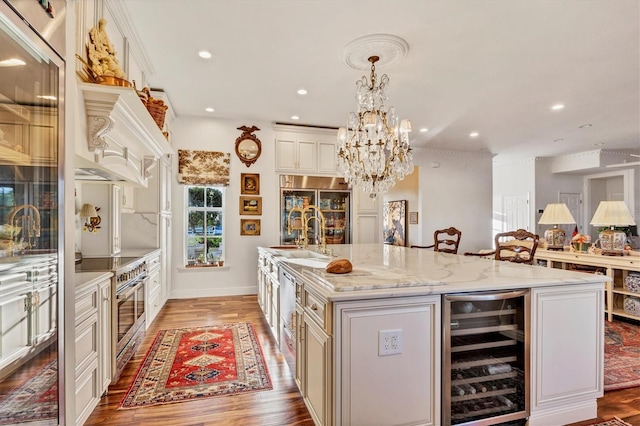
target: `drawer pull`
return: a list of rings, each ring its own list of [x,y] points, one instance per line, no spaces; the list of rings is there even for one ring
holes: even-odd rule
[[[316,303],[313,303],[310,307],[311,310],[316,311],[318,310],[318,307]]]

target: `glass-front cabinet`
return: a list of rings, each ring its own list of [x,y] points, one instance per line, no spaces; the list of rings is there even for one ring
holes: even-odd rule
[[[53,425],[59,423],[58,396],[58,324],[59,272],[63,266],[61,228],[62,208],[59,195],[63,186],[59,165],[61,143],[63,63],[59,56],[4,2],[0,2],[0,424],[24,424]]]

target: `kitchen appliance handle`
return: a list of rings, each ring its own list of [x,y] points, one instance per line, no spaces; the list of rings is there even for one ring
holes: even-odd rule
[[[474,300],[472,301],[493,300],[499,300],[518,297],[527,294],[529,290],[516,290],[512,291],[501,292],[481,293],[474,293],[458,294],[454,295],[448,294],[446,296],[447,299],[453,301],[467,301]]]
[[[142,278],[133,282],[125,287],[126,291],[122,291],[116,295],[117,300],[126,299],[133,294],[142,286],[148,281],[149,277],[144,275]]]

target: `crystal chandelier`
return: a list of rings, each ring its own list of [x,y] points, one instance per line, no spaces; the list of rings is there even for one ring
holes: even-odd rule
[[[359,186],[373,198],[389,190],[397,180],[401,180],[413,171],[413,160],[408,135],[411,130],[411,123],[408,119],[399,120],[393,107],[384,107],[388,96],[385,89],[389,82],[387,75],[382,75],[378,85],[376,81],[375,63],[379,60],[379,56],[372,56],[367,59],[371,64],[371,71],[369,80],[364,76],[356,84],[357,112],[350,112],[347,127],[338,129],[338,166],[346,181],[352,187]]]

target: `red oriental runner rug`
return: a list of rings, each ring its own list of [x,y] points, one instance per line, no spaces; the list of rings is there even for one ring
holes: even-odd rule
[[[120,409],[136,408],[218,396],[231,395],[247,392],[272,389],[272,384],[254,328],[250,323],[232,323],[205,327],[165,330],[159,331],[139,368],[135,378],[120,405]]]
[[[605,356],[604,379],[604,390],[607,391],[640,386],[640,327],[620,320],[614,320],[613,322],[605,321]]]
[[[57,419],[58,413],[58,378],[57,359],[54,359],[38,372],[24,383],[9,393],[5,398],[0,401],[0,425],[12,425],[20,423],[39,421],[50,419]]]

